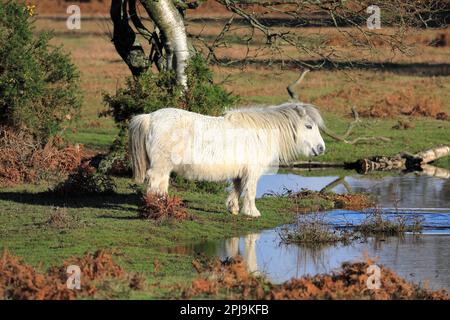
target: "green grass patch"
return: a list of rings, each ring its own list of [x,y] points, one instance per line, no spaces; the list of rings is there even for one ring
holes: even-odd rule
[[[351,162],[360,159],[379,155],[388,156],[392,156],[402,152],[416,153],[420,151],[432,148],[439,145],[445,145],[449,143],[450,122],[422,118],[414,120],[415,128],[404,130],[396,130],[391,128],[397,123],[397,120],[390,119],[378,120],[370,120],[364,119],[363,125],[355,128],[354,133],[349,139],[366,136],[382,136],[392,139],[387,142],[379,141],[364,143],[360,143],[353,145],[338,142],[324,135],[327,150],[324,155],[315,158],[314,160],[329,162]],[[327,126],[336,133],[344,133],[351,119],[325,113],[324,115]],[[443,159],[435,164],[445,168],[450,168],[450,159]]]
[[[1,190],[0,195],[0,247],[7,248],[14,255],[23,257],[25,262],[34,266],[41,271],[45,271],[49,266],[61,265],[62,261],[72,256],[81,256],[87,251],[92,252],[98,249],[112,249],[116,254],[116,259],[126,270],[142,273],[150,284],[157,282],[161,285],[149,292],[137,293],[137,298],[152,298],[164,296],[164,286],[185,283],[195,275],[191,262],[194,257],[188,254],[167,253],[163,248],[178,246],[187,243],[224,238],[254,232],[292,222],[294,218],[289,199],[281,198],[265,198],[257,200],[257,205],[262,214],[261,218],[253,219],[242,215],[234,216],[226,212],[225,205],[226,193],[211,193],[173,190],[172,194],[179,196],[183,199],[193,219],[181,221],[168,220],[161,222],[138,219],[138,209],[139,199],[127,178],[116,179],[118,190],[116,194],[73,196],[52,196],[45,192],[49,186],[39,187],[22,186]],[[160,271],[155,271],[153,263],[156,258],[161,265]],[[59,208],[63,215],[55,216],[55,208]]]
[[[380,210],[376,209],[371,212],[369,212],[363,222],[359,225],[355,227],[354,231],[359,233],[366,237],[373,236],[401,236],[408,232],[417,234],[422,232],[422,219],[418,216],[407,217],[403,215],[400,215],[392,219],[387,218]]]
[[[348,243],[356,238],[356,236],[347,230],[337,230],[328,225],[325,220],[323,214],[319,213],[314,213],[298,216],[297,224],[293,227],[285,227],[280,230],[279,235],[282,242],[286,244],[294,244],[307,245],[316,248],[325,245],[340,243]]]

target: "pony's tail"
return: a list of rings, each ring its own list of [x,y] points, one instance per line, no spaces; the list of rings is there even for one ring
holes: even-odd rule
[[[131,163],[133,171],[133,177],[137,183],[143,183],[145,179],[147,169],[149,165],[149,160],[146,149],[146,144],[149,131],[150,123],[150,115],[145,114],[143,115],[134,116],[131,120],[129,126],[129,154],[131,159]]]

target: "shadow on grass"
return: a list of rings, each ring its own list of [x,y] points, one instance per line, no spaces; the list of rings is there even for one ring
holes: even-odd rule
[[[184,203],[188,209],[192,210],[205,212],[215,214],[223,214],[224,212],[224,211],[217,208],[210,208],[206,206],[202,206],[198,205],[199,204],[194,201],[188,200],[184,200]]]
[[[137,207],[141,200],[139,195],[135,193],[117,193],[90,195],[76,195],[71,197],[54,195],[50,192],[43,192],[35,193],[18,191],[18,192],[9,191],[7,192],[0,192],[0,201],[12,202],[20,204],[44,206],[55,207],[73,208],[77,209],[82,208],[103,209],[112,210],[119,210],[123,212],[128,212],[134,214],[131,216],[117,216],[113,214],[108,214],[100,215],[99,218],[110,219],[129,220],[140,219],[137,215],[138,211]],[[222,214],[225,212],[215,208],[211,208],[200,206],[193,201],[185,200],[184,203],[188,209],[206,212],[213,214]]]
[[[98,218],[103,219],[107,219],[124,220],[142,220],[141,218],[136,215],[130,216],[117,216],[109,214],[104,214],[106,215],[102,215],[98,216]],[[137,210],[128,210],[131,211],[136,211],[137,213]]]
[[[58,207],[77,208],[88,208],[103,209],[118,210],[132,212],[137,212],[137,207],[130,207],[130,205],[136,206],[139,202],[139,196],[134,193],[125,194],[119,193],[88,195],[77,195],[72,197],[60,196],[47,192],[34,193],[24,192],[0,192],[0,201],[5,201],[23,204]]]

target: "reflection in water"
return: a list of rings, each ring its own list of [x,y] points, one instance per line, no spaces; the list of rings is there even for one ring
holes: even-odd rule
[[[436,234],[437,233],[450,235],[450,214],[447,212],[437,211],[439,212],[422,212],[418,210],[413,211],[409,210],[401,209],[393,211],[384,208],[381,212],[383,216],[383,219],[395,221],[400,218],[406,225],[414,224],[415,220],[420,220],[423,232],[428,234],[432,233]],[[333,210],[323,215],[324,222],[336,228],[348,228],[353,226],[357,226],[363,223],[366,218],[370,215],[373,210],[368,209],[366,214],[357,211],[343,210]]]
[[[244,246],[243,250],[239,247],[240,237],[235,237],[224,240],[224,250],[220,250],[216,255],[222,258],[231,257],[242,256],[246,264],[248,272],[254,273],[258,272],[258,268],[256,252],[256,242],[259,238],[259,234],[249,234],[242,237],[244,242]]]
[[[375,179],[365,176],[345,177],[346,187],[342,185],[332,186],[334,192],[346,192],[347,187],[355,192],[366,192],[375,195],[384,211],[393,216],[419,214],[424,218],[425,234],[418,237],[408,234],[402,239],[393,237],[380,240],[370,239],[366,242],[354,242],[349,245],[334,245],[316,249],[295,245],[280,245],[279,229],[268,230],[258,234],[251,234],[219,241],[205,242],[175,249],[225,258],[242,255],[250,271],[263,273],[272,281],[278,283],[297,277],[326,273],[338,269],[344,261],[360,261],[365,257],[378,258],[377,262],[393,270],[406,279],[423,284],[427,282],[432,289],[450,289],[450,180],[446,180],[411,174],[400,176],[393,176]],[[338,178],[333,176],[323,177],[303,177],[292,174],[262,176],[258,186],[258,197],[270,191],[281,192],[284,187],[295,190],[302,188],[313,190],[320,190]],[[335,227],[343,226],[349,223],[358,225],[366,216],[360,212],[335,210],[324,215],[328,222]],[[397,208],[392,211],[386,208]]]
[[[208,242],[195,245],[190,250],[199,253],[207,253],[211,256],[218,256],[223,259],[239,255],[243,256],[249,271],[257,271],[266,275],[273,283],[280,283],[295,277],[325,273],[338,269],[344,261],[361,261],[366,256],[377,259],[376,262],[393,270],[403,277],[418,284],[425,284],[434,289],[450,289],[450,237],[441,235],[423,235],[419,237],[407,234],[403,239],[392,237],[381,240],[370,239],[366,242],[355,242],[349,245],[328,246],[317,249],[295,245],[280,245],[280,240],[278,234],[279,229],[263,231],[260,235],[253,234],[239,238],[233,238],[216,242]],[[210,249],[205,251],[205,246]],[[211,250],[213,246],[216,250]]]
[[[350,186],[354,192],[364,192],[374,194],[382,207],[419,208],[450,208],[450,180],[441,179],[425,176],[420,176],[413,174],[398,176],[390,176],[379,179],[375,179],[368,176],[357,175],[345,178],[345,180]],[[263,176],[258,183],[257,196],[260,197],[265,193],[272,191],[277,192],[281,192],[284,187],[295,190],[302,188],[319,191],[331,182],[339,177],[335,176],[317,177],[304,177],[293,174],[279,174]],[[343,185],[339,185],[332,189],[332,191],[345,194],[346,190]]]

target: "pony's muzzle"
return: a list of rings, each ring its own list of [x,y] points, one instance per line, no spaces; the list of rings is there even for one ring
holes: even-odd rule
[[[325,146],[323,144],[319,144],[314,148],[312,148],[312,151],[315,157],[316,156],[323,154],[325,151]]]
[[[323,154],[325,151],[325,146],[322,144],[318,144],[316,149],[318,154]]]

